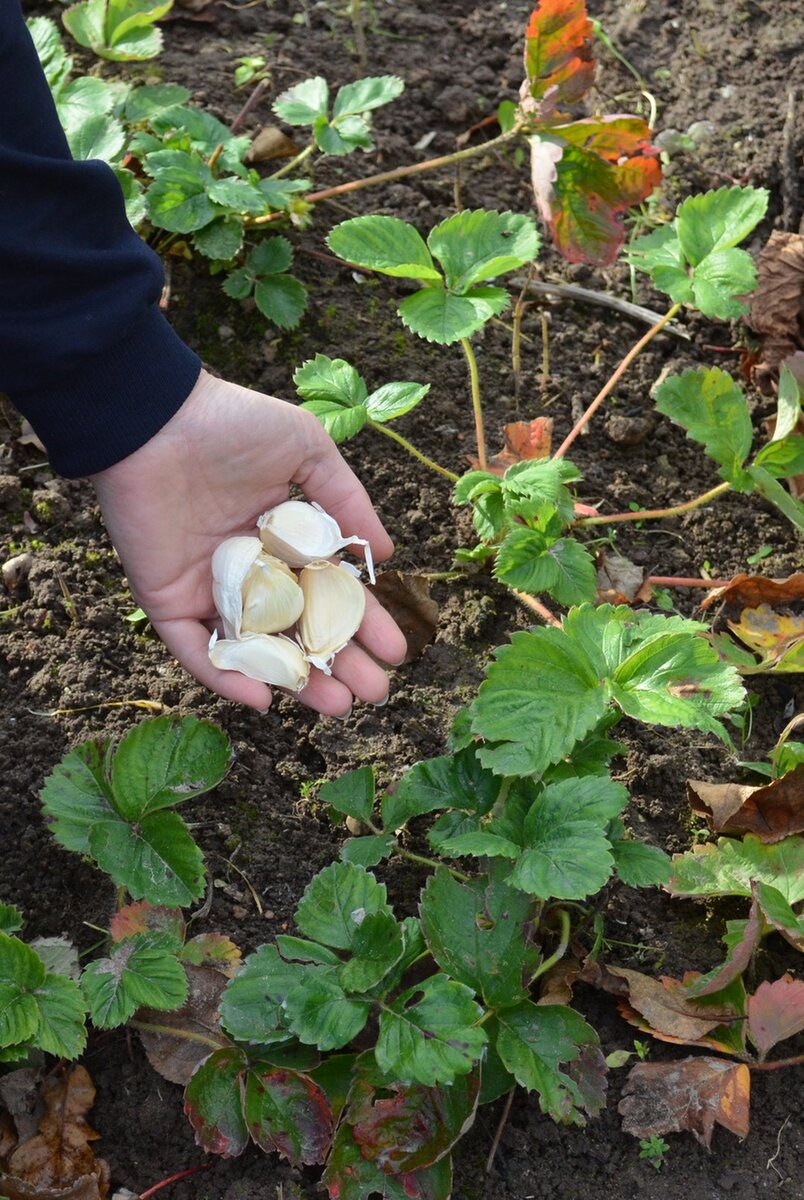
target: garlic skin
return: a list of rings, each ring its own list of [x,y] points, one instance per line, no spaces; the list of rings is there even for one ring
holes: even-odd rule
[[[224,670],[234,670],[252,679],[298,693],[308,682],[310,667],[298,645],[288,637],[263,634],[247,634],[237,639],[219,639],[216,631],[212,636],[209,645],[209,657],[214,667]]]
[[[365,612],[366,596],[364,588],[347,564],[334,564],[325,560],[317,560],[306,565],[300,574],[300,583],[304,598],[304,608],[298,624],[299,639],[309,663],[330,675],[334,656],[346,646],[361,624]]]
[[[243,634],[272,634],[288,628],[299,618],[304,602],[303,595],[294,575],[283,562],[266,554],[259,538],[242,536],[228,539],[218,546],[212,558],[213,599],[222,619],[225,639],[237,639]]]
[[[336,521],[317,504],[300,501],[289,500],[262,514],[257,522],[263,547],[271,554],[275,555],[292,567],[303,567],[317,560],[325,559],[345,547],[355,545],[363,546],[369,578],[373,584],[375,580],[371,551],[367,541],[356,536],[344,537]]]

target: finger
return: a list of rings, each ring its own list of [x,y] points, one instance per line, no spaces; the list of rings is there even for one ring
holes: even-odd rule
[[[333,676],[345,685],[356,699],[372,704],[382,704],[388,697],[390,683],[387,673],[356,645],[351,644],[338,653],[333,664]]]
[[[309,500],[319,503],[338,523],[344,536],[355,534],[368,540],[375,559],[382,562],[393,554],[393,543],[376,513],[366,490],[344,460],[331,440],[317,427],[312,454],[304,461],[294,480],[302,488]]]
[[[403,633],[390,615],[380,604],[369,589],[367,589],[365,616],[355,636],[357,641],[376,658],[392,665],[402,664],[407,651],[407,644]]]
[[[168,649],[185,669],[202,684],[224,698],[244,704],[263,712],[269,707],[272,697],[269,687],[265,684],[249,678],[236,671],[224,671],[213,666],[208,657],[209,633],[205,626],[191,619],[177,619],[166,621],[153,621],[154,628]]]
[[[343,717],[349,714],[353,701],[352,691],[335,677],[325,675],[315,668],[311,672],[309,681],[298,697],[301,702],[325,716]]]

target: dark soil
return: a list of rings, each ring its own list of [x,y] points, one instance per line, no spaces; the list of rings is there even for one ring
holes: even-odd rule
[[[106,702],[147,699],[221,723],[235,745],[236,763],[225,783],[188,812],[208,862],[214,900],[205,927],[225,931],[247,952],[289,926],[299,895],[313,874],[337,856],[340,837],[310,794],[307,784],[371,761],[384,785],[414,761],[440,753],[452,712],[473,693],[492,648],[530,618],[483,576],[434,587],[441,613],[434,643],[395,675],[387,708],[357,707],[346,723],[323,719],[285,699],[263,717],[211,697],[178,669],[161,645],[124,619],[134,607],[87,485],[54,479],[35,447],[20,445],[18,419],[6,409],[0,503],[5,518],[2,557],[29,546],[35,558],[28,582],[0,611],[5,714],[0,731],[0,897],[23,908],[28,936],[65,933],[86,949],[113,911],[113,890],[93,867],[57,847],[44,826],[38,796],[43,779],[67,749],[87,737],[117,735],[142,716],[135,708],[96,708]],[[293,368],[317,351],[352,360],[374,386],[396,377],[431,381],[431,398],[398,424],[401,431],[430,455],[459,471],[472,451],[473,434],[461,352],[410,340],[396,319],[394,281],[364,279],[310,254],[342,216],[367,211],[391,212],[428,228],[454,210],[456,178],[447,172],[351,195],[345,205],[319,207],[311,231],[290,234],[297,246],[297,272],[311,290],[311,309],[298,332],[281,337],[256,312],[229,304],[200,268],[174,262],[170,315],[212,369],[239,382],[291,398]],[[780,220],[782,135],[787,87],[801,73],[804,18],[793,0],[609,2],[592,4],[594,14],[658,97],[660,129],[712,122],[707,144],[671,160],[660,203],[734,180],[770,187],[771,210],[750,248],[756,251]],[[718,1128],[709,1154],[688,1135],[670,1136],[671,1150],[660,1173],[639,1158],[638,1142],[620,1132],[616,1106],[626,1071],[612,1072],[607,1111],[585,1130],[556,1127],[525,1097],[516,1099],[490,1176],[483,1169],[503,1102],[481,1110],[472,1135],[457,1153],[454,1195],[462,1200],[570,1200],[604,1191],[613,1200],[649,1193],[658,1200],[741,1200],[767,1194],[804,1198],[804,1149],[799,1072],[754,1073],[751,1132],[744,1143]],[[377,27],[368,31],[369,73],[397,72],[407,80],[403,98],[377,114],[375,155],[325,162],[315,173],[319,186],[416,160],[415,142],[434,131],[426,154],[448,153],[456,136],[518,90],[527,0],[471,8],[454,0],[391,5],[377,0]],[[677,430],[653,415],[648,389],[666,364],[734,367],[734,329],[695,319],[689,342],[660,337],[625,378],[613,403],[572,452],[585,477],[581,496],[608,511],[678,502],[714,486],[713,471]],[[209,24],[180,17],[166,26],[166,50],[153,72],[193,88],[195,100],[229,123],[245,99],[231,88],[236,56],[265,52],[272,67],[272,89],[252,125],[270,122],[270,96],[318,71],[339,84],[357,75],[349,21],[336,4],[276,4],[217,4]],[[547,309],[551,374],[543,380],[540,310],[528,315],[519,405],[514,399],[508,331],[494,324],[477,343],[490,432],[516,417],[553,416],[559,440],[643,328],[602,309],[565,304]],[[92,1119],[116,1184],[138,1191],[203,1160],[181,1111],[181,1091],[152,1072],[136,1039],[120,1030],[91,1040],[85,1061],[99,1089]],[[775,510],[735,495],[700,513],[617,536],[617,549],[659,574],[731,576],[762,546],[770,547],[762,572],[781,577],[797,565],[794,538]],[[393,565],[403,570],[444,571],[469,528],[449,505],[449,485],[367,433],[345,450],[398,544]],[[629,756],[619,767],[633,794],[629,823],[644,839],[674,852],[689,846],[693,830],[684,799],[685,777],[726,780],[736,769],[725,748],[703,736],[627,728]],[[621,892],[605,914],[617,961],[672,975],[717,963],[725,911],[671,900],[661,892]],[[172,1200],[252,1200],[315,1195],[314,1183],[253,1149],[165,1191]],[[467,164],[459,182],[463,206],[531,210],[526,167],[497,156]],[[795,708],[795,677],[751,683],[760,697],[745,758],[762,758]],[[639,98],[632,76],[603,49],[594,103],[603,111],[631,111]],[[628,295],[627,269],[568,268],[550,249],[543,258],[545,276]],[[619,1019],[610,1000],[591,993],[579,998],[608,1051],[632,1046],[635,1030]],[[617,416],[642,424],[648,435],[635,445],[617,441]],[[792,951],[770,940],[774,971],[801,970]],[[398,898],[414,892],[408,872],[392,867],[388,881]],[[684,1049],[654,1043],[653,1061],[683,1056]],[[661,310],[662,300],[641,286],[640,300]],[[773,406],[754,393],[757,420]],[[689,613],[695,598],[676,593],[679,608]],[[261,898],[260,916],[246,880]]]

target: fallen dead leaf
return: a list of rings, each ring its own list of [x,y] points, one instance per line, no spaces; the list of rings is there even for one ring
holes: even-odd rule
[[[603,550],[598,556],[597,585],[596,603],[626,604],[649,601],[652,593],[650,585],[646,583],[646,573],[644,568],[638,566],[622,555]]]
[[[430,596],[430,583],[424,576],[393,571],[385,571],[378,575],[372,591],[378,600],[400,627],[407,640],[408,648],[404,662],[411,661],[419,657],[427,645],[434,640],[439,611],[437,603]]]
[[[804,1030],[804,980],[795,980],[788,974],[773,982],[762,982],[754,994],[748,998],[748,1032],[758,1051],[760,1059],[764,1059],[771,1048],[778,1043]]]
[[[43,1186],[6,1175],[0,1175],[0,1182],[5,1200],[104,1200],[108,1193],[106,1184],[103,1189],[96,1176],[82,1176],[66,1187]]]
[[[630,1070],[618,1109],[623,1119],[623,1130],[641,1139],[670,1132],[691,1131],[700,1143],[709,1149],[715,1124],[719,1124],[741,1138],[747,1137],[749,1127],[750,1073],[747,1066],[711,1056],[689,1058],[672,1063],[638,1063]]]
[[[502,477],[508,468],[518,462],[549,457],[551,451],[553,419],[548,417],[538,417],[529,422],[521,421],[510,423],[503,426],[504,443],[502,450],[488,460],[486,470]],[[473,468],[478,470],[479,466],[477,459],[473,457],[469,460]]]
[[[751,308],[745,323],[761,337],[761,358],[753,370],[754,381],[766,393],[770,392],[773,378],[777,376],[781,361],[804,345],[804,325],[802,303],[804,292],[804,235],[796,233],[774,231],[757,259],[758,283],[751,301]]]
[[[246,155],[246,162],[251,163],[262,162],[291,157],[298,153],[300,149],[293,140],[288,137],[278,126],[264,126],[256,134]]]
[[[800,764],[791,771],[779,778],[761,786],[748,786],[736,784],[714,784],[692,780],[687,781],[687,798],[694,812],[706,820],[711,832],[728,834],[752,832],[765,842],[777,842],[790,835],[804,832],[804,764]]]
[[[23,1066],[0,1077],[0,1101],[12,1121],[16,1132],[15,1143],[24,1141],[37,1134],[39,1121],[43,1110],[40,1100],[39,1090],[41,1075],[37,1069]],[[8,1148],[2,1152],[2,1157],[8,1154]]]
[[[221,1030],[218,1014],[218,1004],[228,981],[225,975],[213,968],[185,964],[188,983],[188,998],[182,1008],[171,1012],[154,1012],[141,1008],[136,1015],[136,1025],[148,1059],[156,1071],[171,1082],[186,1085],[199,1063],[215,1049],[229,1046],[229,1041]],[[160,1032],[145,1027],[158,1025]]]
[[[755,670],[759,672],[775,671],[784,673],[804,671],[804,615],[784,615],[775,611],[766,603],[754,608],[743,609],[739,622],[727,621],[728,627],[739,640],[760,656],[760,661]]]
[[[782,579],[775,579],[758,576],[739,574],[735,576],[723,587],[711,589],[701,603],[700,608],[705,609],[716,603],[725,602],[741,608],[755,608],[762,604],[777,605],[784,605],[799,601],[804,601],[804,572],[799,572]]]

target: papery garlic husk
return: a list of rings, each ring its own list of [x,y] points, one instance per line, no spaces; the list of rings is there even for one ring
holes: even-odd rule
[[[319,560],[308,564],[300,573],[300,583],[304,598],[304,608],[298,624],[298,633],[308,661],[327,674],[331,674],[331,664],[336,654],[346,646],[361,624],[365,612],[366,596],[365,589],[348,565]]]
[[[224,670],[234,670],[252,679],[295,692],[301,691],[309,679],[310,666],[297,643],[288,637],[263,634],[248,634],[238,639],[218,639],[217,633],[213,633],[209,646],[209,657],[214,667]]]
[[[371,551],[367,540],[354,536],[344,537],[336,521],[317,504],[300,501],[289,500],[261,515],[257,522],[263,547],[271,554],[275,555],[292,567],[303,567],[315,561],[326,558],[351,545],[364,546],[366,565],[371,583],[375,581]]]
[[[296,578],[283,561],[266,554],[258,537],[232,537],[219,545],[212,558],[213,594],[215,605],[223,620],[224,634],[227,639],[236,639],[247,633],[273,634],[291,627],[300,615],[304,600]]]

